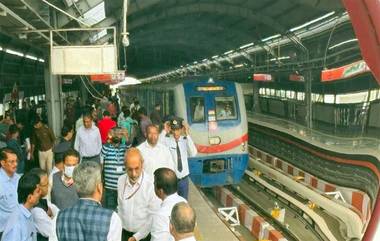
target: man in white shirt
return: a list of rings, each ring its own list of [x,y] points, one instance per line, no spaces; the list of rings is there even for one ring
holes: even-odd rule
[[[163,201],[160,210],[154,214],[152,224],[151,237],[152,235],[151,241],[174,241],[174,237],[170,234],[169,227],[170,220],[169,219],[173,208],[175,204],[182,202],[186,202],[186,200],[182,197],[177,194],[177,189],[178,181],[175,172],[167,168],[158,168],[154,173],[154,182],[156,195]]]
[[[146,130],[147,136],[147,140],[142,143],[137,147],[140,151],[143,157],[144,162],[143,167],[144,171],[153,178],[153,174],[155,170],[162,167],[166,167],[175,170],[174,163],[170,152],[167,146],[163,145],[164,144],[158,142],[159,134],[159,128],[155,125],[152,124],[147,126]]]
[[[93,120],[91,113],[87,113],[83,115],[83,126],[79,127],[75,140],[74,149],[78,151],[80,155],[82,161],[94,161],[100,164],[100,155],[102,144],[100,133],[98,128],[94,125]]]
[[[150,237],[149,233],[151,229],[152,218],[152,214],[158,210],[161,202],[155,194],[153,182],[152,178],[143,171],[143,159],[140,152],[137,148],[131,148],[127,150],[125,157],[125,162],[126,174],[122,175],[118,180],[118,213],[122,221],[123,230],[122,239],[124,241],[149,241]]]
[[[53,240],[57,240],[55,229],[55,224],[57,215],[59,210],[56,206],[46,199],[48,193],[49,181],[48,177],[47,172],[43,170],[38,168],[34,168],[29,172],[35,174],[40,177],[40,182],[39,187],[41,191],[41,198],[38,203],[31,211],[35,227],[37,231],[37,240],[47,240],[51,241]]]
[[[170,218],[170,232],[176,241],[196,241],[194,234],[194,230],[196,222],[196,215],[194,210],[188,203],[182,202],[178,203],[173,207]]]
[[[173,159],[176,166],[175,171],[178,179],[178,194],[186,199],[188,198],[189,174],[189,170],[188,157],[193,157],[197,155],[197,150],[192,139],[189,134],[189,126],[186,124],[182,124],[183,120],[179,118],[173,118],[165,128],[167,128],[160,135],[160,141],[169,148]],[[165,134],[168,132],[170,133],[169,135]]]
[[[66,208],[59,212],[57,219],[56,229],[58,240],[63,241],[119,241],[121,240],[121,234],[122,230],[121,221],[118,215],[113,211],[102,207],[100,201],[101,203],[103,192],[102,169],[100,164],[92,161],[87,161],[79,164],[74,170],[73,177],[76,190],[80,198],[74,206]]]

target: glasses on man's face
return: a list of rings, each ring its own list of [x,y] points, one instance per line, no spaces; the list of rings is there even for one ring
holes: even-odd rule
[[[19,162],[16,160],[6,160],[7,163],[13,165],[13,164],[17,164]]]

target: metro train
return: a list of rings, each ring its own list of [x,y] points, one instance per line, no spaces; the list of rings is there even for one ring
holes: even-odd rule
[[[146,84],[130,87],[126,91],[128,96],[136,96],[139,100],[141,106],[145,106],[148,110],[152,110],[155,103],[161,103],[164,115],[174,115],[182,118],[189,124],[191,136],[198,150],[198,155],[189,159],[190,176],[194,184],[203,187],[208,187],[233,184],[240,182],[248,163],[248,134],[246,110],[241,86],[237,83],[226,81],[208,79],[210,80],[189,81],[173,84]]]

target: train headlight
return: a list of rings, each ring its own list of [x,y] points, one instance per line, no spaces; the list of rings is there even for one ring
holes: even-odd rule
[[[219,137],[210,137],[209,140],[210,145],[217,145],[221,143],[221,138]]]
[[[244,141],[241,145],[242,147],[242,151],[245,151],[246,149],[246,143]]]

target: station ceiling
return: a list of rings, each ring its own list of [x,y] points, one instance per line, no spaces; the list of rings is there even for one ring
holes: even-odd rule
[[[177,68],[181,66],[213,56],[222,54],[231,49],[236,49],[245,44],[258,41],[274,34],[286,34],[292,28],[333,11],[340,13],[344,11],[340,0],[129,0],[128,15],[128,29],[130,41],[130,46],[126,49],[128,73],[140,77],[146,77]],[[123,0],[0,0],[0,31],[3,35],[0,39],[1,46],[16,45],[29,52],[39,54],[47,53],[48,47],[48,33],[29,32],[33,30],[86,27],[51,6],[53,5],[70,15],[82,20],[92,27],[101,27],[116,26],[120,34],[121,26]],[[63,34],[55,39],[58,43],[87,43],[92,36],[92,42],[102,44],[112,41],[112,34],[95,32],[91,35],[81,33]],[[120,69],[124,69],[124,49],[119,47]],[[352,35],[352,29],[348,28],[342,35]],[[121,42],[121,35],[116,41]],[[98,33],[98,37],[93,36]]]

